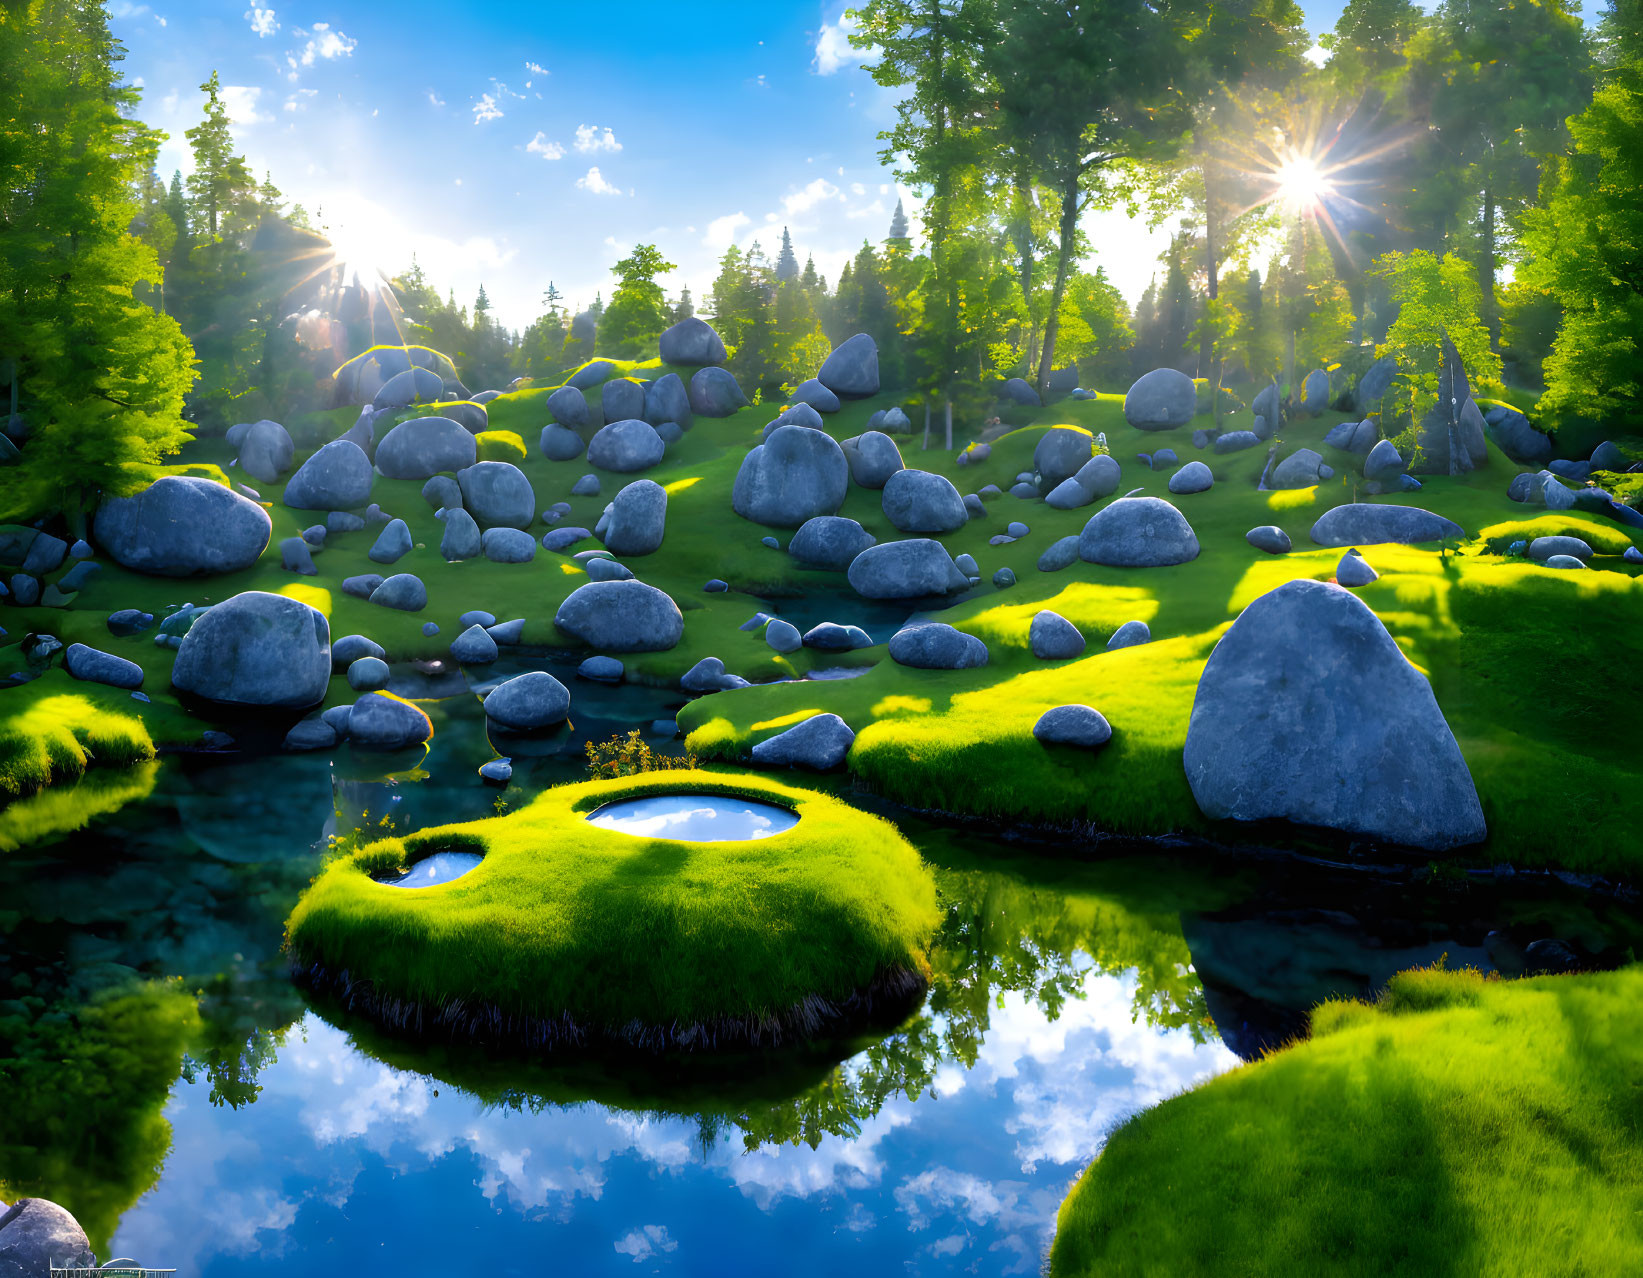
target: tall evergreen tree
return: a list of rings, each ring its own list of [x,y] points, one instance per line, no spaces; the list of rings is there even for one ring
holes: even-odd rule
[[[199,87],[207,96],[204,121],[185,132],[194,156],[194,170],[186,180],[194,226],[203,236],[214,239],[224,232],[228,223],[248,199],[255,200],[257,185],[242,157],[235,153],[226,109],[220,98],[221,85],[215,69],[208,80]]]
[[[799,267],[788,230],[784,225],[781,245],[776,262],[775,275],[778,284],[797,279],[799,275]]]
[[[893,240],[904,240],[910,238],[908,220],[905,213],[902,200],[898,198],[892,217],[886,239]]]

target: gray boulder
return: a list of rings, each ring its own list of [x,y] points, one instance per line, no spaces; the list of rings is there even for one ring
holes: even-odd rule
[[[1301,390],[1304,406],[1307,412],[1317,416],[1327,408],[1329,400],[1330,382],[1329,374],[1321,368],[1312,370],[1304,377]]]
[[[857,555],[874,544],[876,539],[854,520],[837,516],[816,516],[801,525],[787,546],[789,553],[800,562],[810,566],[837,571],[845,571]]]
[[[812,628],[802,636],[804,646],[823,651],[850,651],[873,646],[870,636],[859,626],[841,624],[825,620]]]
[[[842,445],[854,481],[861,487],[874,490],[883,489],[891,476],[904,468],[904,462],[895,441],[881,431],[868,431]]]
[[[1378,427],[1373,421],[1363,420],[1356,422],[1343,422],[1330,429],[1323,440],[1326,445],[1357,455],[1367,455],[1375,445],[1379,437]]]
[[[401,611],[414,612],[421,611],[427,604],[426,587],[419,577],[409,573],[401,573],[384,578],[368,596],[371,603]]]
[[[727,353],[723,340],[713,327],[697,316],[689,316],[663,331],[658,340],[658,348],[663,363],[684,366],[718,365],[724,363]]]
[[[1059,614],[1049,610],[1042,610],[1035,614],[1029,626],[1029,647],[1034,657],[1043,660],[1065,660],[1080,656],[1084,653],[1086,645],[1085,637],[1074,625]]]
[[[1545,560],[1544,567],[1563,570],[1582,570],[1588,566],[1576,556],[1559,554],[1551,556]]]
[[[1039,572],[1050,572],[1063,570],[1079,560],[1080,537],[1076,534],[1059,539],[1048,547],[1038,558],[1036,565]]]
[[[1013,377],[1000,384],[998,391],[998,398],[1005,403],[1025,407],[1042,407],[1042,401],[1036,389],[1022,377]]]
[[[1110,454],[1099,454],[1084,462],[1073,477],[1095,499],[1103,498],[1116,491],[1121,481],[1122,474],[1120,464]]]
[[[964,526],[969,518],[962,498],[953,484],[943,476],[922,470],[902,469],[892,474],[882,490],[881,506],[886,517],[899,531],[913,533],[948,533]]]
[[[268,546],[272,528],[271,516],[261,506],[208,479],[165,475],[134,497],[109,499],[101,505],[94,520],[93,531],[95,542],[121,566],[150,575],[177,577],[232,572],[252,566]]]
[[[683,618],[673,599],[660,590],[636,581],[591,582],[570,593],[555,614],[555,625],[587,646],[606,652],[624,653],[669,650],[677,645],[682,635]]]
[[[391,752],[425,743],[432,735],[432,725],[427,715],[413,704],[381,692],[369,692],[357,699],[349,712],[347,728],[349,740],[356,749],[371,752]]]
[[[761,766],[780,767],[800,766],[819,771],[829,770],[843,765],[856,735],[837,714],[826,713],[814,715],[790,728],[755,745],[752,751],[753,762]]]
[[[1196,389],[1192,379],[1175,369],[1160,368],[1143,375],[1133,383],[1125,397],[1124,414],[1130,425],[1142,430],[1164,430],[1188,425],[1196,412]]]
[[[69,644],[65,652],[65,666],[70,676],[78,680],[94,682],[125,689],[135,689],[141,686],[144,676],[144,670],[134,662],[80,643]]]
[[[616,366],[609,361],[601,359],[592,359],[577,369],[567,381],[566,385],[571,388],[585,390],[600,383],[616,373]],[[577,336],[575,324],[587,321],[585,343],[591,347],[595,321],[586,311],[577,316],[573,328],[573,337]]]
[[[1626,472],[1631,464],[1630,460],[1613,441],[1605,440],[1596,447],[1590,457],[1590,467],[1592,471],[1601,470],[1615,472]]]
[[[1540,499],[1549,510],[1560,511],[1572,509],[1576,501],[1576,493],[1563,485],[1551,472],[1542,472],[1543,482],[1539,492]]]
[[[282,749],[289,752],[306,752],[334,747],[338,741],[338,735],[334,728],[321,718],[301,720],[290,728],[282,743]]]
[[[636,418],[611,422],[595,433],[587,447],[588,462],[602,469],[619,473],[631,473],[649,468],[659,463],[665,454],[665,444],[654,428],[644,421]]]
[[[602,419],[606,422],[611,422],[630,419],[643,419],[645,415],[645,389],[637,380],[625,377],[608,380],[601,388],[600,398]]]
[[[282,540],[279,547],[281,558],[281,566],[284,570],[310,576],[317,575],[318,570],[313,561],[310,546],[303,537],[290,537]]]
[[[32,541],[21,566],[24,571],[37,576],[42,576],[56,570],[61,564],[67,552],[68,543],[62,539],[42,531]]]
[[[346,594],[368,600],[378,587],[384,583],[385,579],[382,575],[373,573],[345,577],[341,583],[341,589]]]
[[[1288,554],[1293,546],[1287,532],[1277,526],[1268,525],[1255,527],[1246,533],[1246,541],[1253,547],[1270,554]]]
[[[401,519],[395,518],[384,527],[368,553],[368,557],[374,562],[386,565],[394,563],[413,549],[413,542],[407,524]]]
[[[247,474],[264,483],[273,483],[291,467],[294,448],[290,435],[281,424],[264,419],[251,426],[239,443],[239,465]]]
[[[1280,462],[1272,471],[1268,483],[1272,489],[1296,489],[1310,487],[1320,482],[1320,467],[1324,464],[1322,456],[1312,449],[1300,448]]]
[[[1033,729],[1034,738],[1044,744],[1060,744],[1092,749],[1098,748],[1110,740],[1112,733],[1107,720],[1097,711],[1087,705],[1067,704],[1047,710],[1036,722]]]
[[[1465,538],[1466,533],[1458,524],[1424,509],[1387,504],[1352,503],[1334,507],[1316,521],[1310,532],[1311,541],[1321,546],[1332,547],[1386,543],[1407,544]]]
[[[705,417],[718,418],[728,417],[749,402],[733,375],[726,369],[718,367],[703,367],[692,375],[687,392],[692,413]]]
[[[449,653],[453,660],[464,665],[490,664],[498,658],[498,647],[493,637],[482,627],[476,624],[470,626],[456,637],[449,646]]]
[[[370,459],[360,447],[344,438],[326,444],[309,457],[297,470],[285,487],[283,499],[285,505],[294,509],[336,511],[347,510],[363,506],[369,501],[374,475]]]
[[[1224,433],[1213,440],[1212,449],[1219,456],[1257,446],[1262,440],[1255,432],[1247,430],[1236,430]]]
[[[551,674],[539,671],[519,675],[500,684],[485,697],[484,707],[487,718],[500,726],[515,731],[538,731],[564,721],[568,715],[571,703],[570,694],[563,684]],[[621,663],[617,663],[619,680]]]
[[[388,664],[379,656],[362,656],[347,664],[345,676],[350,688],[358,692],[381,690],[387,686],[391,673]],[[335,648],[333,648],[333,665],[335,665]]]
[[[541,430],[539,446],[544,456],[551,461],[566,461],[575,459],[583,454],[585,446],[581,437],[576,431],[558,423],[550,423]]]
[[[287,596],[254,591],[236,595],[201,612],[182,639],[172,671],[172,685],[179,691],[221,704],[249,706],[302,708],[319,703],[324,698],[331,672],[329,625],[323,613]]]
[[[976,668],[987,664],[989,654],[984,642],[945,623],[925,622],[905,626],[889,639],[888,649],[890,656],[897,664],[914,668],[954,670]]]
[[[1270,430],[1274,428],[1279,419],[1281,411],[1281,398],[1278,386],[1274,380],[1257,393],[1252,403],[1252,412],[1256,417],[1264,420]],[[1253,432],[1260,436],[1260,430]]]
[[[881,543],[862,551],[851,563],[848,570],[848,582],[858,594],[870,599],[911,599],[943,595],[968,589],[969,578],[959,570],[944,547],[934,540],[920,538]]]
[[[440,545],[441,554],[449,562],[479,558],[482,552],[482,535],[478,525],[467,511],[459,507],[446,509],[444,521],[445,526]]]
[[[555,553],[564,553],[569,547],[592,537],[593,533],[585,527],[577,526],[562,526],[554,529],[542,536],[541,543],[543,548]]]
[[[1148,625],[1142,620],[1131,620],[1122,624],[1113,634],[1106,645],[1106,650],[1110,651],[1150,643],[1152,637]]]
[[[807,403],[821,413],[833,413],[841,410],[840,398],[817,379],[812,378],[801,384],[794,392],[795,401]]]
[[[589,411],[586,397],[581,389],[567,385],[556,389],[547,397],[546,406],[555,423],[573,430],[585,426],[589,420]]]
[[[766,644],[780,654],[790,654],[799,650],[803,646],[803,638],[797,628],[785,620],[778,618],[770,621],[765,629],[764,636]]]
[[[1533,539],[1527,550],[1527,556],[1532,560],[1543,563],[1557,555],[1571,556],[1585,562],[1593,556],[1593,548],[1583,539],[1572,536],[1541,536]]]
[[[1503,405],[1497,405],[1485,415],[1485,434],[1513,461],[1521,465],[1544,466],[1551,457],[1554,446],[1551,438],[1534,427],[1522,412]]]
[[[625,668],[623,663],[614,658],[606,656],[594,656],[586,659],[578,667],[578,677],[596,682],[615,684],[621,683],[625,675]]]
[[[1380,401],[1399,371],[1396,362],[1391,356],[1384,356],[1373,363],[1360,379],[1355,392],[1355,407],[1357,411],[1367,413],[1380,407]]]
[[[1116,500],[1091,518],[1079,536],[1078,555],[1086,562],[1111,566],[1140,567],[1170,566],[1187,562],[1198,557],[1200,546],[1191,526],[1176,508],[1160,499],[1149,496]]]
[[[848,492],[849,470],[840,446],[827,433],[799,426],[781,426],[772,432],[767,442],[752,449],[742,463],[733,486],[732,507],[738,515],[757,523],[794,529],[815,516],[835,514]]]
[[[681,431],[690,429],[693,424],[693,417],[687,388],[677,373],[667,373],[651,382],[646,388],[643,417],[660,431],[671,422]]]
[[[723,661],[716,657],[707,657],[695,664],[680,680],[680,687],[685,692],[698,695],[750,686],[748,681],[742,677],[726,672]]]
[[[1075,477],[1069,477],[1054,487],[1045,497],[1045,503],[1052,508],[1062,510],[1075,509],[1092,503],[1096,499]]]
[[[766,427],[766,435],[775,425],[801,425],[816,429],[824,429],[824,422],[820,413],[808,404],[797,402],[781,412],[771,425]]]
[[[1053,489],[1065,480],[1075,476],[1092,460],[1093,438],[1086,432],[1074,428],[1058,427],[1048,431],[1039,439],[1034,451],[1034,468],[1046,490]]]
[[[455,479],[447,475],[437,475],[426,481],[420,493],[431,508],[437,511],[463,507],[461,489]]]
[[[1260,820],[1274,818],[1357,833],[1379,840],[1437,851],[1480,842],[1487,830],[1468,767],[1424,677],[1411,665],[1373,612],[1348,591],[1327,583],[1298,579],[1250,603],[1216,645],[1199,681],[1183,755],[1187,778],[1201,810],[1211,819]]]
[[[536,498],[530,482],[519,468],[507,462],[484,461],[458,472],[457,477],[463,497],[463,506],[481,526],[507,526],[520,529],[529,528],[536,518]]]
[[[459,423],[447,417],[431,416],[407,420],[389,430],[378,445],[375,454],[376,469],[384,476],[393,479],[426,479],[440,472],[457,472],[474,464],[477,457],[476,437]]]
[[[874,395],[880,391],[878,351],[873,337],[859,332],[834,348],[818,372],[817,379],[822,385],[839,397],[858,398]]]
[[[1195,460],[1190,462],[1172,475],[1167,483],[1170,492],[1178,495],[1192,494],[1209,490],[1214,484],[1213,474],[1205,463]]]
[[[481,554],[491,562],[510,564],[529,563],[535,558],[537,543],[530,533],[514,527],[500,526],[485,530],[481,537]]]
[[[42,1198],[22,1198],[8,1208],[0,1202],[0,1278],[44,1278],[53,1267],[90,1269],[96,1265],[96,1259],[84,1230],[70,1213],[58,1204]]]
[[[442,402],[442,414],[455,420],[471,433],[477,435],[489,429],[488,414],[484,406],[468,401]]]
[[[1367,480],[1386,482],[1394,479],[1405,470],[1405,461],[1396,447],[1390,440],[1382,439],[1373,445],[1366,458],[1364,465],[1364,475]]]
[[[1344,554],[1338,564],[1335,576],[1338,584],[1344,587],[1353,588],[1370,584],[1378,579],[1379,575],[1355,547]]]
[[[445,392],[444,382],[439,375],[427,369],[413,366],[389,377],[376,392],[371,404],[376,408],[404,408],[414,403],[437,401]]]
[[[627,555],[647,555],[659,549],[663,542],[666,528],[667,496],[665,489],[651,480],[641,479],[619,489],[612,503],[609,522],[604,535],[605,545],[612,553]]]

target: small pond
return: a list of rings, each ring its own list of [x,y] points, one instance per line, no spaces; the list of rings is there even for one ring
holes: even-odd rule
[[[705,842],[760,840],[790,828],[798,822],[797,814],[786,808],[753,800],[724,795],[668,794],[623,800],[604,805],[588,816],[590,823],[619,832],[642,837]]]
[[[445,850],[431,854],[416,862],[402,873],[389,872],[371,877],[388,886],[403,888],[425,888],[440,885],[461,877],[476,868],[483,859],[483,854],[457,850]]]

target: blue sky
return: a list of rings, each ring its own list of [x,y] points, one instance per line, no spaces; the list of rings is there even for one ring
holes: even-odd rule
[[[397,272],[415,255],[436,284],[469,303],[482,282],[503,322],[522,328],[537,314],[549,279],[580,306],[612,288],[610,266],[636,243],[653,241],[678,268],[666,286],[688,284],[700,299],[727,244],[759,240],[773,255],[784,224],[829,280],[865,238],[882,239],[899,194],[916,214],[917,201],[879,161],[876,134],[891,123],[895,95],[874,85],[840,31],[842,3],[586,4],[331,4],[294,0],[247,8],[220,0],[112,0],[113,28],[129,49],[125,72],[144,90],[143,118],[172,135],[161,154],[161,174],[189,167],[184,131],[200,118],[200,82],[219,71],[241,149],[254,167],[324,220],[349,257]],[[1155,270],[1161,236],[1116,213],[1091,222],[1095,258],[1133,300]],[[1306,8],[1314,32],[1332,26],[1340,4],[1322,0]]]

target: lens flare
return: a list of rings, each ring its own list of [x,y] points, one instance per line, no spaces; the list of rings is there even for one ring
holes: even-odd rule
[[[1279,164],[1270,176],[1274,186],[1273,197],[1293,213],[1307,214],[1317,212],[1326,198],[1336,193],[1335,183],[1312,157],[1293,153]]]

